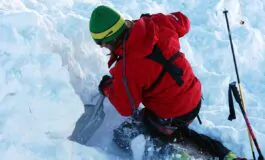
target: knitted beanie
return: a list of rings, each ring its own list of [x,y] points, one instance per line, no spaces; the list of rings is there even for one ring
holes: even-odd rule
[[[106,6],[102,5],[100,6],[99,6],[93,10],[90,21],[90,31],[93,39],[99,44],[103,42],[105,43],[110,42],[114,40],[124,31],[126,27],[125,23],[125,19],[118,13],[114,10]]]

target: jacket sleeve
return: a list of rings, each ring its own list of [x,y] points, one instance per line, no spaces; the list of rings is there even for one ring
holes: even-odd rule
[[[187,16],[186,16],[180,12],[175,12],[168,15],[168,16],[172,24],[174,25],[179,36],[180,37],[184,36],[189,31],[190,27],[190,22]]]
[[[129,97],[126,91],[125,86],[123,83],[122,78],[122,74],[120,70],[116,70],[115,73],[112,73],[113,79],[112,84],[105,88],[107,89],[104,90],[104,94],[108,97],[110,101],[114,106],[119,113],[123,116],[128,116],[132,115],[132,107],[129,100]],[[141,89],[132,79],[128,78],[126,79],[130,80],[128,83],[130,92],[134,101],[135,106],[137,109],[139,105],[142,100],[141,95]]]

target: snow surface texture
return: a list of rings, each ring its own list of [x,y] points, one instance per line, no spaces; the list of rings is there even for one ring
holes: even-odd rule
[[[144,153],[146,142],[144,135],[140,135],[138,136],[132,140],[131,144],[132,152],[133,152],[133,156],[134,160],[141,160],[144,155]]]
[[[252,158],[245,123],[238,106],[236,105],[237,120],[231,122],[227,120],[228,114],[227,92],[229,82],[235,81],[236,79],[223,10],[228,8],[230,23],[241,81],[243,87],[247,113],[262,150],[265,154],[265,104],[263,100],[265,96],[265,29],[264,25],[265,19],[265,0],[221,0],[217,1],[209,0],[180,0],[176,1],[156,0],[132,0],[128,1],[116,0],[0,0],[0,160],[70,160],[93,159],[97,160],[112,159],[124,159],[109,152],[108,146],[111,142],[113,128],[117,127],[124,118],[118,115],[107,99],[105,103],[106,118],[102,126],[91,140],[91,147],[85,147],[67,140],[73,129],[75,122],[83,112],[83,103],[94,103],[93,97],[97,92],[97,87],[102,75],[108,73],[107,64],[107,50],[96,46],[90,36],[89,29],[89,18],[93,9],[100,4],[110,5],[118,10],[128,19],[136,19],[143,13],[154,13],[159,12],[168,13],[176,11],[183,11],[191,19],[191,31],[181,40],[182,50],[190,61],[196,74],[202,82],[204,99],[200,115],[204,125],[199,125],[197,121],[190,126],[202,133],[208,134],[221,141],[239,155]]]

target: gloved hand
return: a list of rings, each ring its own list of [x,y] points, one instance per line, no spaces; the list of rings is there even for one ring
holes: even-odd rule
[[[104,75],[102,78],[102,79],[99,84],[98,88],[101,94],[104,94],[102,95],[106,96],[104,92],[104,88],[105,89],[110,85],[112,84],[112,78],[108,75]]]

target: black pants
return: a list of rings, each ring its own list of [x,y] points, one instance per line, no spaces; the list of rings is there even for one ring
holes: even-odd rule
[[[223,159],[225,155],[230,151],[220,143],[220,142],[202,134],[200,134],[193,130],[188,128],[189,124],[195,119],[199,112],[201,105],[200,101],[196,108],[191,112],[185,115],[177,117],[170,119],[162,119],[156,116],[150,111],[146,109],[143,110],[144,114],[142,123],[136,122],[132,120],[128,120],[121,124],[118,128],[114,130],[114,141],[117,145],[126,150],[130,148],[130,140],[131,140],[140,134],[149,135],[154,139],[159,139],[165,144],[169,143],[173,141],[175,142],[175,139],[182,141],[188,140],[195,144],[201,152],[207,153],[213,157],[218,157],[219,159]],[[150,118],[154,122],[161,123],[158,125],[169,125],[177,127],[173,134],[168,135],[164,133],[161,133],[159,129],[150,122]]]
[[[162,127],[166,128],[166,126],[170,126],[173,128],[179,128],[177,129],[183,128],[187,128],[192,121],[197,117],[201,107],[201,100],[196,107],[195,108],[195,109],[188,113],[184,115],[176,117],[166,119],[162,118],[160,118],[157,116],[151,111],[147,109],[146,108],[141,111],[144,112],[143,121],[144,124],[150,132],[151,135],[155,137],[168,138],[170,138],[170,135],[165,133],[161,132]]]

